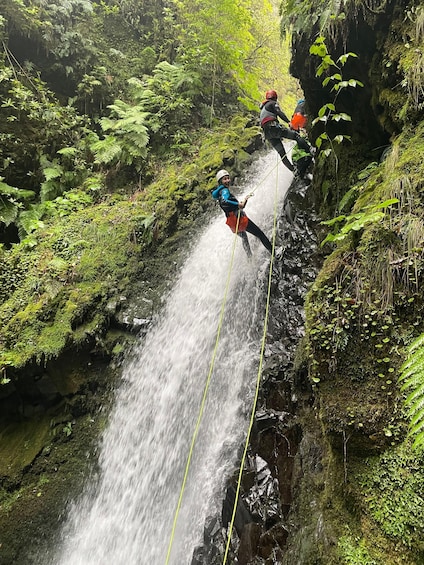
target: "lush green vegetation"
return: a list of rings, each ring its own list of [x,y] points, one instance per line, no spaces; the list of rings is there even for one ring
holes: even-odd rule
[[[267,0],[252,3],[212,2],[197,0],[154,2],[148,0],[128,2],[71,0],[65,4],[48,2],[7,0],[0,16],[0,34],[3,49],[0,58],[0,163],[0,251],[2,258],[1,367],[21,367],[33,357],[39,362],[59,354],[62,349],[105,324],[106,320],[86,317],[95,302],[107,297],[141,268],[144,255],[173,231],[179,218],[193,217],[203,208],[209,180],[227,152],[235,166],[243,161],[243,149],[250,145],[258,130],[249,127],[250,110],[256,110],[264,85],[262,75],[279,83],[289,56],[276,63],[280,49],[273,5]]]
[[[190,143],[190,132],[202,126],[210,127],[247,108],[255,110],[261,95],[263,75],[274,81],[280,81],[289,60],[276,65],[276,54],[268,51],[273,48],[280,54],[272,6],[268,0],[261,0],[252,5],[194,0],[161,2],[92,2],[72,0],[63,7],[56,3],[7,1],[0,23],[3,51],[0,58],[1,130],[2,151],[3,199],[9,206],[2,209],[2,217],[10,224],[16,217],[16,209],[26,208],[30,194],[22,192],[19,196],[12,189],[27,189],[35,191],[35,201],[51,199],[72,187],[80,185],[95,171],[103,170],[101,165],[125,167],[149,177],[148,155],[159,152],[169,155]]]
[[[2,329],[0,333],[1,352],[0,359],[4,379],[7,379],[8,367],[22,367],[32,359],[42,362],[56,356],[67,347],[76,346],[106,329],[108,314],[99,307],[115,295],[123,292],[144,268],[144,263],[155,251],[158,245],[175,227],[177,222],[195,222],[197,217],[208,205],[209,191],[214,181],[213,173],[222,163],[222,154],[230,155],[238,147],[238,153],[234,155],[234,166],[241,166],[247,154],[243,152],[257,133],[256,128],[247,127],[247,118],[234,118],[226,128],[218,128],[214,135],[209,132],[207,142],[199,141],[200,146],[191,164],[168,166],[166,173],[148,186],[148,190],[137,190],[131,187],[110,194],[105,190],[97,190],[92,193],[80,189],[70,191],[52,201],[43,202],[43,219],[32,223],[31,233],[2,253],[4,269],[0,275],[1,287],[0,317]],[[28,211],[21,214],[26,219],[32,212]]]
[[[350,131],[342,127],[340,133],[352,132],[352,144],[331,145],[339,175],[319,158],[316,191],[322,209],[336,216],[322,223],[332,230],[323,232],[322,241],[329,254],[307,297],[307,338],[308,370],[324,436],[329,440],[334,457],[328,457],[325,470],[334,477],[344,475],[344,482],[335,486],[330,495],[317,493],[330,530],[338,540],[337,551],[322,562],[358,564],[369,563],[417,564],[422,562],[423,466],[422,456],[423,402],[422,339],[423,325],[423,252],[424,246],[422,190],[423,164],[419,156],[423,150],[422,97],[415,83],[422,45],[421,8],[411,2],[400,22],[393,24],[393,35],[385,40],[381,83],[373,83],[373,103],[378,106],[379,120],[392,135],[390,145],[378,162],[363,148],[364,160],[357,159],[361,148],[353,146],[361,111],[343,101],[349,115]],[[338,2],[334,17],[328,17],[327,8],[319,2],[312,2],[317,12],[311,13],[305,3],[300,7],[285,1],[284,22],[300,35],[304,25],[328,37],[332,61],[341,60],[340,48],[349,49],[349,33],[355,28],[351,20],[359,15],[372,26],[378,10],[362,9],[360,2]],[[317,67],[316,71],[329,99],[335,94],[333,86],[344,82],[341,72],[331,75],[334,64]],[[327,142],[320,132],[337,107],[326,101],[315,121],[316,136]],[[310,52],[319,56],[323,62],[329,54],[320,36]],[[346,528],[338,527],[332,514],[334,507],[346,518]],[[339,135],[334,123],[328,141]],[[361,165],[355,172],[352,165],[355,161]],[[388,70],[397,63],[396,73]],[[335,190],[332,179],[340,182]]]

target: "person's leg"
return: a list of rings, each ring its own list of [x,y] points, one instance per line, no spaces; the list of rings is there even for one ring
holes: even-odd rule
[[[238,232],[237,235],[239,235],[242,239],[242,243],[245,251],[248,257],[250,257],[253,255],[252,254],[249,242],[248,237],[245,231],[241,232]]]
[[[271,144],[280,156],[283,163],[292,173],[295,170],[293,165],[287,156],[285,150],[283,143],[282,145],[281,139],[274,138],[270,138],[269,140]]]
[[[249,219],[248,224],[246,228],[246,231],[250,233],[256,237],[259,238],[262,243],[269,252],[272,253],[272,245],[270,241],[267,237],[262,231],[253,221]]]
[[[311,147],[309,143],[297,132],[293,130],[291,130],[287,128],[282,128],[282,137],[296,141],[298,147],[309,153],[311,152]]]

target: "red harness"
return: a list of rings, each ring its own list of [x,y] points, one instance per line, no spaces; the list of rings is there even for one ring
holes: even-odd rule
[[[239,216],[239,221],[237,216],[234,212],[230,212],[226,219],[226,223],[231,229],[235,233],[246,231],[248,223],[248,217],[244,214]],[[236,224],[238,220],[238,225]]]

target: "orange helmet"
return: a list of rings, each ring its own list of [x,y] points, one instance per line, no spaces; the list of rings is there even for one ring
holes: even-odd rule
[[[268,90],[265,94],[266,100],[277,100],[278,96],[276,91],[274,90]]]

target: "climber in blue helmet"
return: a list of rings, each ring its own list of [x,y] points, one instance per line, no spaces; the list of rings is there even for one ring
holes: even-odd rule
[[[305,129],[307,122],[307,117],[305,105],[306,104],[305,100],[302,98],[298,100],[289,125],[291,129],[299,132],[301,129]]]

